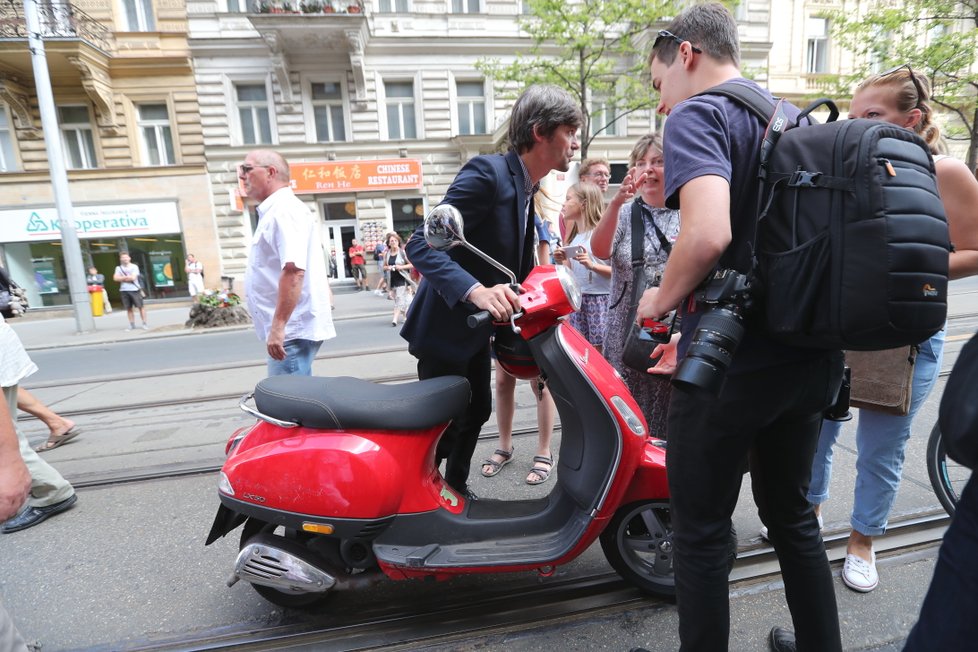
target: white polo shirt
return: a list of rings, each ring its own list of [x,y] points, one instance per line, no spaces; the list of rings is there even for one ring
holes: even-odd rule
[[[251,245],[245,282],[247,306],[253,320],[258,338],[263,342],[267,341],[277,304],[279,281],[286,263],[291,263],[305,272],[300,298],[286,326],[284,341],[299,339],[321,341],[335,337],[328,288],[328,273],[324,256],[317,217],[297,198],[289,186],[278,190],[268,197],[258,206],[259,220]]]

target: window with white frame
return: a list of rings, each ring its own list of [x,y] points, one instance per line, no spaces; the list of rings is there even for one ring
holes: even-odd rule
[[[317,142],[346,141],[346,131],[342,88],[340,82],[310,82],[310,102],[311,102]]]
[[[395,140],[404,139],[412,139],[417,137],[417,130],[415,112],[414,86],[412,81],[394,81],[384,83],[386,103],[388,138]]]
[[[92,169],[97,167],[97,161],[93,134],[88,107],[84,106],[60,106],[57,110],[63,145],[65,152],[67,168],[72,169]]]
[[[486,103],[484,81],[456,81],[456,87],[458,122],[458,135],[474,135],[487,133],[486,116]]]
[[[234,85],[235,100],[240,126],[242,144],[267,144],[272,142],[269,101],[267,86],[263,83],[240,83]]]
[[[480,0],[452,0],[452,13],[480,13]]]
[[[828,73],[828,38],[829,30],[827,18],[809,17],[806,22],[807,46],[807,58],[806,73]]]
[[[168,108],[166,104],[159,104],[142,104],[137,106],[137,125],[141,135],[142,143],[142,159],[144,165],[155,166],[176,165]]]
[[[379,5],[379,11],[382,13],[406,13],[409,11],[408,6],[408,0],[380,0]]]
[[[600,99],[594,99],[590,110],[591,128],[591,134],[595,136],[615,136],[619,135],[618,122],[615,107],[606,100]]]
[[[5,107],[0,104],[0,172],[10,172],[17,169],[17,165],[14,150],[14,136],[10,121]]]
[[[227,11],[230,13],[259,13],[259,0],[226,0],[227,4]]]
[[[133,32],[146,31],[155,31],[156,28],[152,4],[152,0],[122,0],[128,30]]]

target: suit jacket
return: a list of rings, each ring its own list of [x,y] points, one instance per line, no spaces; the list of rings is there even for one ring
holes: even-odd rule
[[[477,282],[487,287],[508,281],[506,276],[463,247],[456,247],[446,252],[438,252],[425,243],[422,225],[412,236],[406,246],[408,257],[423,277],[400,334],[409,342],[409,352],[418,357],[432,356],[449,360],[470,358],[486,344],[491,334],[491,326],[471,329],[466,325],[466,317],[477,309],[462,298]],[[468,161],[457,175],[441,203],[453,205],[462,214],[466,239],[474,246],[515,273],[518,280],[524,279],[532,267],[532,238],[533,206],[530,202],[528,220],[525,211],[527,197],[523,168],[515,152],[511,151],[504,155],[482,155]]]

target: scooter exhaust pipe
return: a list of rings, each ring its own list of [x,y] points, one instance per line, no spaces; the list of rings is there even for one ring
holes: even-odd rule
[[[270,542],[262,537],[255,537],[241,549],[237,557],[232,578],[228,581],[229,586],[241,579],[254,584],[264,585],[285,593],[295,594],[328,592],[336,583],[336,578],[305,558],[312,555],[304,550],[287,550],[292,542],[283,540]]]

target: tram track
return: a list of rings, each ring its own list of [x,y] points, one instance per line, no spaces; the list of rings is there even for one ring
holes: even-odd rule
[[[510,587],[498,590],[489,585],[448,595],[441,591],[392,608],[382,606],[363,612],[335,614],[319,620],[269,627],[243,627],[237,631],[203,631],[165,641],[130,641],[127,649],[145,651],[256,650],[320,650],[327,651],[379,649],[398,650],[414,649],[434,645],[459,645],[465,640],[467,648],[485,647],[484,641],[518,631],[583,621],[618,612],[668,606],[668,600],[644,595],[612,571],[537,583],[532,579],[515,591]],[[945,513],[936,511],[922,513],[892,524],[886,536],[876,540],[878,563],[898,563],[901,557],[919,556],[937,545],[950,518]],[[780,590],[780,571],[774,551],[768,544],[742,546],[730,580],[731,595]],[[830,560],[837,568],[845,556],[847,532],[841,531],[825,536],[826,549]],[[93,648],[88,652],[107,650],[112,646]],[[331,600],[342,599],[340,590]]]

